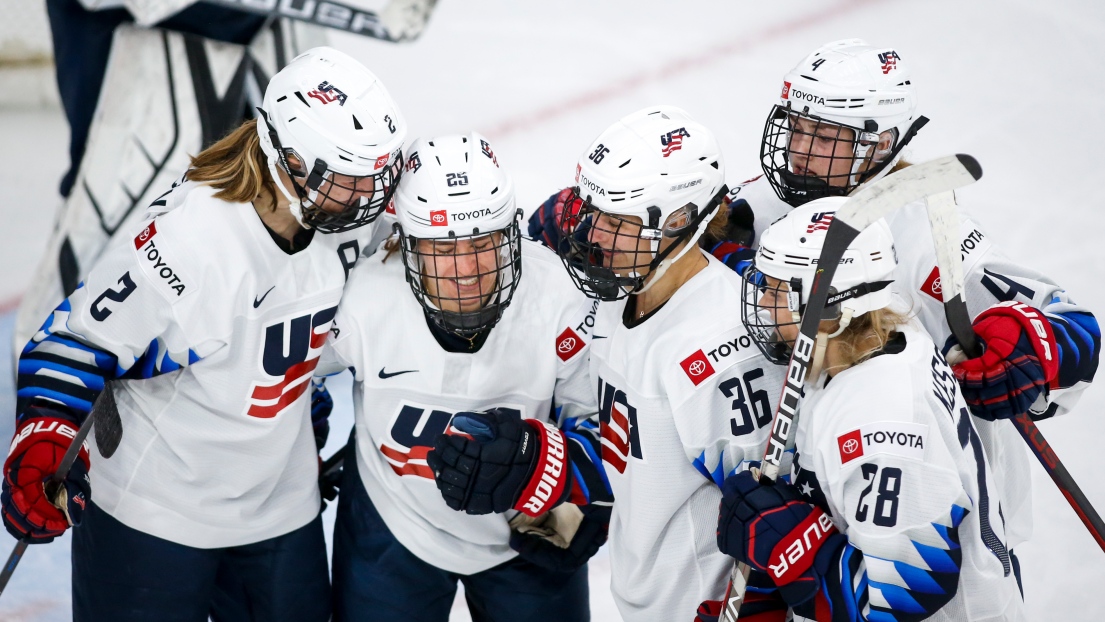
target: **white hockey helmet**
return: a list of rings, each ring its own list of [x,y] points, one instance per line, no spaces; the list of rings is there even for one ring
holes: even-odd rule
[[[789,360],[790,346],[781,340],[778,327],[788,324],[800,324],[818,267],[817,262],[835,213],[847,199],[843,197],[825,197],[796,208],[772,224],[762,235],[753,265],[743,273],[742,319],[752,338],[770,361],[782,364]],[[880,219],[865,229],[849,244],[832,279],[829,301],[821,320],[840,320],[840,325],[831,338],[842,332],[853,318],[890,305],[892,301],[891,283],[897,263],[892,234],[885,220]],[[785,301],[792,322],[778,322],[781,306],[777,308],[770,301]],[[765,296],[773,288],[777,296]]]
[[[291,202],[291,211],[301,225],[324,232],[344,231],[372,222],[388,204],[402,170],[402,152],[407,130],[406,122],[387,91],[375,76],[360,63],[343,52],[327,47],[316,47],[298,56],[272,77],[266,89],[257,125],[261,147],[268,159],[270,171],[279,188]],[[295,195],[280,182],[276,170],[278,164],[290,178]]]
[[[846,39],[822,45],[783,77],[779,104],[774,106],[766,122],[761,148],[761,163],[768,180],[780,198],[794,206],[824,196],[846,196],[858,185],[885,175],[900,158],[901,151],[928,119],[917,114],[917,97],[909,65],[894,48],[872,46],[860,39]],[[813,145],[814,136],[849,142],[848,148],[825,152]]]
[[[474,132],[467,135],[455,135],[416,140],[410,147],[404,176],[395,195],[394,205],[407,279],[416,298],[429,316],[443,329],[468,338],[497,324],[509,304],[521,276],[521,211],[516,207],[513,181],[502,169],[489,142],[479,134]]]
[[[578,288],[593,299],[614,300],[642,292],[658,281],[670,265],[693,249],[727,190],[724,181],[724,164],[720,148],[712,133],[682,110],[671,106],[652,106],[626,116],[600,134],[582,154],[576,168],[574,195],[559,224],[562,245],[559,251]],[[670,219],[680,211],[685,218]],[[672,242],[661,249],[662,239]]]

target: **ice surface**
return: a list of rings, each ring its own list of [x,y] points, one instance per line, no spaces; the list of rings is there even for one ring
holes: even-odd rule
[[[971,153],[983,164],[984,179],[960,193],[961,202],[1007,253],[1052,275],[1099,314],[1105,313],[1105,249],[1102,244],[1101,144],[1105,144],[1105,4],[1089,0],[994,0],[913,2],[869,0],[758,2],[622,0],[531,3],[502,0],[441,0],[426,33],[415,45],[390,45],[342,34],[332,37],[334,44],[360,58],[381,77],[407,116],[414,136],[477,130],[489,136],[501,164],[515,176],[519,204],[528,210],[571,179],[576,159],[594,136],[622,115],[658,102],[680,105],[717,133],[725,154],[731,184],[758,174],[758,146],[765,117],[779,91],[782,74],[820,43],[854,36],[894,46],[913,67],[923,113],[933,120],[915,140],[911,155],[915,161],[957,152]],[[67,129],[59,110],[0,114],[0,313],[28,284],[52,223],[57,181],[67,162]],[[1036,536],[1020,549],[1030,620],[1105,620],[1105,557],[1042,470],[1034,466]],[[68,620],[68,539],[30,550],[0,603],[0,620]],[[1096,385],[1086,392],[1075,414],[1039,425],[1093,503],[1105,511],[1105,488],[1097,453],[1105,440],[1105,389]],[[603,552],[590,567],[594,620],[618,619],[608,590],[609,565]],[[6,358],[11,315],[0,318],[0,409],[0,439],[10,435],[12,392]],[[337,406],[329,456],[350,422],[348,399],[336,385]],[[469,619],[460,606],[452,619]]]

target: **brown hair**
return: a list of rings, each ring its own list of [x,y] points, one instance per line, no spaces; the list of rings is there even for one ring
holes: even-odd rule
[[[715,242],[726,239],[728,229],[729,207],[729,200],[727,196],[718,204],[715,213],[711,218],[703,235],[704,238],[715,240]]]
[[[833,339],[839,348],[838,352],[842,363],[833,368],[840,367],[842,371],[865,361],[886,345],[895,328],[909,321],[909,315],[890,308],[883,308],[868,312],[853,319],[841,334]]]
[[[268,170],[267,159],[261,148],[256,128],[257,120],[248,120],[218,141],[190,159],[190,167],[187,174],[189,180],[206,183],[218,190],[213,197],[235,203],[249,203],[266,191],[275,204],[276,186]]]

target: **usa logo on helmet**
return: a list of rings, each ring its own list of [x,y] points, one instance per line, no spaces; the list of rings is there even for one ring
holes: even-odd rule
[[[878,56],[880,63],[882,63],[881,70],[884,75],[897,68],[896,64],[900,57],[894,50],[881,53]]]
[[[316,90],[308,92],[307,96],[318,100],[324,105],[335,101],[339,101],[339,106],[343,106],[347,99],[347,95],[333,85],[329,85],[328,81],[323,81]]]
[[[669,157],[674,151],[681,150],[682,137],[691,137],[685,128],[680,128],[664,134],[660,138],[662,149],[663,157]]]

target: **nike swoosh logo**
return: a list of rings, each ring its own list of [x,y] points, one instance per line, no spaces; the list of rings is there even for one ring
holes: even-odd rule
[[[420,370],[407,370],[398,372],[388,373],[385,370],[385,368],[381,368],[378,375],[380,379],[387,379],[396,376],[408,373],[414,373]]]
[[[258,308],[263,302],[267,296],[275,287],[275,285],[268,289],[260,298],[255,298],[253,304],[254,308]]]

